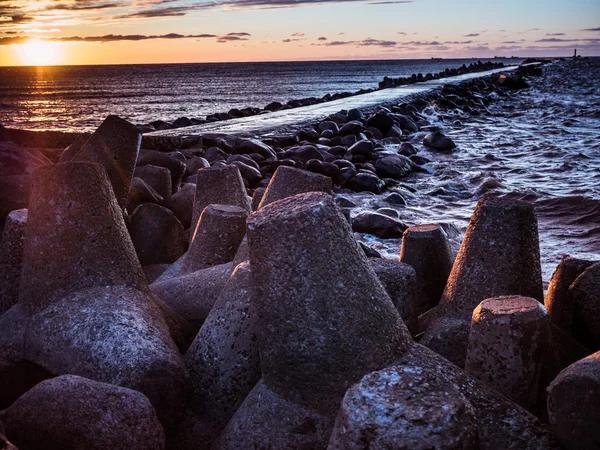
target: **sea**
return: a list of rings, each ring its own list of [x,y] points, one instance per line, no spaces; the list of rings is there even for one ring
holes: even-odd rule
[[[408,224],[441,223],[456,252],[476,203],[486,193],[494,192],[499,195],[532,203],[538,215],[543,279],[546,285],[563,254],[600,261],[600,58],[556,61],[545,66],[543,76],[529,79],[530,88],[497,97],[481,116],[471,116],[460,110],[442,111],[431,105],[422,112],[432,124],[438,126],[457,143],[456,151],[449,154],[432,153],[421,145],[424,132],[411,137],[421,155],[431,160],[425,167],[428,173],[416,173],[403,180],[403,185],[395,188],[406,200],[407,206],[397,207],[400,220]],[[250,106],[262,107],[272,102],[375,88],[384,76],[402,77],[470,64],[473,60],[444,60],[440,61],[424,60],[400,61],[341,61],[319,62],[84,66],[0,68],[0,123],[8,127],[41,130],[91,131],[109,114],[118,114],[134,123],[143,124],[157,119],[171,121],[179,117],[202,118],[209,114]],[[358,204],[352,213],[388,207],[383,196],[362,193],[346,195]],[[386,257],[398,258],[401,241],[397,239],[381,240],[368,235],[361,236]],[[507,59],[504,63],[511,65],[522,61]]]

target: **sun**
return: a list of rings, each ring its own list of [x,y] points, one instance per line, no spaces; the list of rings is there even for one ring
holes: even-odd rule
[[[52,65],[56,63],[58,59],[58,47],[56,42],[46,42],[35,39],[20,45],[20,57],[24,64],[36,66]]]

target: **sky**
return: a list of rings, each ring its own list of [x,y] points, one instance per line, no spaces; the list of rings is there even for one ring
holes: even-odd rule
[[[396,59],[513,56],[571,56],[575,47],[583,56],[600,56],[600,0],[419,0],[409,1],[387,0],[12,0],[0,0],[0,66],[58,64],[106,64],[359,59]]]

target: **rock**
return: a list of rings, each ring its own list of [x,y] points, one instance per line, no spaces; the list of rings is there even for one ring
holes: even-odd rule
[[[384,198],[384,202],[385,201],[394,205],[405,206],[408,204],[402,195],[396,192],[393,193]]]
[[[514,296],[502,296],[483,300],[473,312],[465,368],[470,375],[494,389],[529,411],[534,412],[541,393],[540,379],[548,334],[549,320],[546,310],[538,300],[526,297]]]
[[[237,206],[242,208],[249,213],[251,212],[250,202],[246,192],[238,166],[228,165],[230,166],[214,167],[198,170],[197,177],[196,191],[192,216],[191,227],[195,230],[200,215],[206,206],[213,204],[219,204]]]
[[[355,232],[372,234],[383,239],[396,238],[400,238],[408,227],[398,220],[383,214],[369,211],[363,211],[356,215],[352,222],[352,228]]]
[[[456,144],[450,138],[446,136],[440,131],[436,131],[426,135],[423,141],[423,145],[434,150],[443,151],[450,151],[455,148],[456,148]]]
[[[360,120],[363,119],[363,115],[361,111],[357,109],[350,109],[348,112],[348,116],[349,120],[354,121]]]
[[[80,150],[90,137],[86,132],[82,134],[78,134],[75,139],[61,154],[59,159],[59,163],[71,161],[77,152]]]
[[[126,208],[128,213],[131,214],[139,205],[146,203],[162,204],[164,201],[163,197],[160,195],[142,179],[137,177],[134,177],[131,184]]]
[[[240,244],[246,233],[246,220],[248,213],[245,209],[230,205],[213,205],[206,206],[200,217],[192,238],[190,247],[181,264],[181,273],[183,274],[230,262],[234,259]]]
[[[235,161],[230,164],[237,166],[243,179],[247,181],[249,187],[256,187],[261,180],[262,180],[262,176],[261,172],[257,169],[251,166],[240,161]]]
[[[392,117],[393,119],[398,125],[402,130],[406,130],[410,133],[415,133],[419,131],[419,127],[408,117],[404,115],[400,114],[393,114]]]
[[[324,175],[330,178],[334,183],[339,184],[339,174],[340,170],[338,166],[332,163],[315,160],[309,160],[305,166],[306,170]]]
[[[285,166],[280,166],[273,176],[261,201],[258,209],[276,201],[299,194],[309,192],[321,192],[332,193],[332,182],[330,178],[322,175],[303,170]]]
[[[210,167],[208,160],[202,157],[194,157],[187,160],[185,164],[186,170],[186,176],[196,175],[197,171],[201,169]]]
[[[411,334],[416,335],[418,331],[418,314],[416,309],[417,303],[417,277],[414,269],[407,264],[394,260],[379,257],[370,259],[371,266],[386,290],[389,296]]]
[[[335,201],[338,206],[342,208],[353,208],[357,207],[356,203],[344,197],[340,196],[335,196]]]
[[[185,360],[189,371],[192,384],[192,398],[189,405],[196,426],[179,430],[180,440],[185,440],[188,448],[196,447],[209,448],[257,382],[261,376],[258,348],[258,337],[257,318],[251,301],[252,289],[252,281],[249,263],[245,262],[237,267],[216,302],[187,353]],[[190,428],[199,432],[190,433]]]
[[[19,294],[19,287],[21,276],[24,241],[24,236],[28,213],[27,209],[23,209],[13,211],[8,215],[0,242],[0,316],[17,303]]]
[[[253,194],[251,204],[253,212],[254,211],[258,210],[258,208],[266,191],[266,187],[260,187],[255,190]]]
[[[180,160],[178,160],[168,154],[157,151],[149,150],[142,150],[138,159],[137,164],[137,168],[148,165],[163,167],[169,170],[171,177],[172,194],[178,191],[180,184],[186,172],[186,164]]]
[[[163,199],[165,204],[169,204],[171,202],[172,194],[172,179],[170,171],[167,168],[153,165],[147,165],[145,166],[136,167],[134,173],[134,177],[141,179],[157,193]]]
[[[232,150],[232,153],[243,154],[251,154],[255,153],[260,155],[266,158],[275,157],[276,155],[272,148],[259,140],[255,139],[239,139],[236,143]]]
[[[186,117],[181,117],[172,122],[172,128],[178,128],[190,126],[192,125],[192,123],[190,119]]]
[[[478,203],[449,276],[448,281],[439,305],[430,317],[430,323],[443,316],[453,319],[453,332],[449,334],[438,329],[442,324],[431,323],[420,343],[435,349],[445,356],[455,355],[452,361],[460,367],[464,366],[467,342],[460,337],[468,336],[472,311],[482,300],[503,295],[517,295],[534,298],[541,301],[543,297],[537,219],[533,206],[527,203],[485,195]],[[458,330],[458,321],[462,322],[463,331]],[[448,336],[443,341],[439,341],[440,336]]]
[[[421,314],[434,307],[438,304],[447,282],[453,264],[454,258],[447,238],[441,227],[436,224],[410,226],[404,233],[400,253],[400,261],[408,264],[413,267],[416,272],[418,287],[418,297],[417,314]]]
[[[573,335],[580,343],[589,348],[595,350],[600,349],[600,262],[588,267],[571,285],[567,294],[574,300],[573,317]]]
[[[165,446],[165,437],[163,429],[148,398],[139,392],[129,389],[95,381],[72,375],[64,375],[40,383],[21,397],[9,408],[0,413],[9,435],[21,449],[70,450],[86,449],[93,450],[117,449],[146,450],[163,450]]]
[[[303,145],[305,146],[295,147],[288,150],[284,153],[284,158],[288,158],[301,163],[305,164],[311,159],[315,159],[323,161],[324,159],[320,152],[319,152],[315,146],[311,145]]]
[[[376,172],[379,177],[388,178],[393,178],[395,179],[407,176],[412,172],[413,164],[408,158],[400,155],[396,156],[387,156],[376,160],[374,165],[375,165]]]
[[[362,140],[355,143],[348,148],[348,152],[352,155],[361,155],[370,158],[374,150],[374,146],[372,142],[368,140]]]
[[[339,129],[338,125],[336,122],[332,121],[323,121],[325,122],[321,122],[318,126],[318,131],[321,133],[326,130],[333,131],[334,135],[338,133]]]
[[[192,216],[196,186],[191,183],[184,183],[179,190],[173,195],[169,206],[183,227],[187,229],[191,227]]]
[[[384,186],[384,182],[379,179],[375,174],[362,172],[364,173],[358,173],[347,182],[347,187],[352,190],[356,192],[362,192],[366,191],[371,192],[377,194],[381,192]],[[346,169],[344,169],[340,171],[340,175],[344,180],[344,172]],[[354,169],[347,169],[348,172],[351,173],[356,172]]]
[[[336,414],[346,389],[368,372],[382,368],[404,351],[411,338],[400,317],[357,244],[346,221],[328,194],[312,192],[285,199],[264,207],[250,217],[248,223],[248,239],[250,250],[250,262],[255,290],[254,304],[259,322],[259,350],[263,380],[252,391],[230,421],[221,436],[219,448],[264,448],[267,441],[272,448],[321,448],[325,446]]]
[[[600,417],[600,352],[597,352],[573,364],[561,372],[548,389],[548,397],[547,404],[549,421],[565,449],[569,450],[584,449],[588,450],[597,449],[600,444],[600,429],[598,425],[598,417]]]
[[[348,134],[348,135],[343,136],[341,144],[344,146],[349,147],[355,144],[358,140],[356,135],[352,134]]]
[[[99,163],[106,171],[110,180],[116,199],[123,209],[126,205],[128,194],[134,171],[142,137],[136,127],[130,123],[114,115],[109,115],[75,155],[71,161],[86,161]]]
[[[122,213],[104,169],[96,163],[71,162],[39,168],[35,173],[25,235],[19,302],[0,318],[0,379],[23,361],[28,361],[54,375],[69,373],[143,392],[151,401],[163,425],[168,426],[176,420],[184,405],[187,386],[187,374],[177,347],[171,335],[179,339],[177,316],[171,314],[148,291],[146,280],[125,226]]]
[[[11,142],[0,142],[0,176],[26,175],[30,175],[38,168],[46,165],[50,165],[53,163],[37,149],[17,146]]]
[[[417,154],[417,150],[415,148],[412,144],[407,142],[402,142],[404,143],[401,143],[398,149],[398,153],[401,155],[409,157],[409,156]]]
[[[208,315],[235,268],[234,263],[228,263],[211,267],[187,274],[181,275],[165,272],[150,286],[151,291],[166,304],[198,330]]]
[[[257,162],[247,155],[232,155],[227,158],[226,162],[227,164],[231,164],[236,161],[242,162],[243,163],[257,170],[261,169]]]
[[[553,274],[544,300],[544,304],[548,311],[552,323],[568,334],[572,335],[572,330],[574,310],[574,300],[569,294],[568,290],[572,283],[594,262],[575,258],[565,255]]]
[[[156,204],[147,203],[138,207],[131,216],[131,222],[129,226],[129,233],[141,265],[156,264],[169,264],[174,262],[185,253],[187,246],[187,240],[184,228],[172,211]]]
[[[347,391],[338,414],[333,432],[329,442],[328,450],[389,449],[413,450],[418,449],[453,449],[476,450],[480,449],[477,421],[473,408],[468,401],[453,384],[446,382],[435,375],[420,367],[392,367],[366,375],[362,380]]]
[[[340,128],[338,132],[340,136],[344,136],[352,134],[356,134],[360,132],[363,128],[363,124],[359,121],[354,120],[349,122],[345,124]]]
[[[392,127],[394,123],[393,119],[388,115],[382,112],[378,112],[371,116],[367,120],[367,126],[374,127],[384,134],[388,132]]]

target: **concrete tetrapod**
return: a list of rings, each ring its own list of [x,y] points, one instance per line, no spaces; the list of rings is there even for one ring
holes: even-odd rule
[[[270,181],[268,186],[262,197],[258,207],[259,209],[275,201],[303,193],[312,192],[324,192],[330,194],[332,191],[332,181],[329,177],[300,169],[286,166],[278,167]]]
[[[568,293],[573,300],[574,304],[573,313],[573,336],[583,345],[595,351],[600,350],[600,262],[588,267],[573,283],[570,287]]]
[[[329,443],[328,450],[356,450],[379,449],[402,450],[479,450],[478,425],[472,406],[454,385],[419,367],[392,367],[366,375],[362,380],[347,391],[341,406]]]
[[[552,323],[568,334],[572,336],[572,330],[574,309],[573,298],[569,294],[569,288],[574,281],[594,262],[571,257],[566,254],[563,258],[553,274],[544,300],[544,304],[548,311]]]
[[[140,147],[142,136],[134,125],[114,115],[109,115],[75,155],[71,161],[90,162],[97,162],[106,170],[117,201],[121,208],[126,207],[129,190],[132,180]]]
[[[419,303],[416,307],[416,311],[419,315],[436,306],[440,300],[453,264],[453,256],[446,235],[440,226],[436,224],[410,226],[403,234],[400,255],[400,261],[413,267],[416,273],[419,292]]]
[[[18,302],[20,280],[21,276],[25,228],[27,220],[27,209],[14,210],[7,216],[4,228],[0,242],[0,316]]]
[[[238,167],[233,165],[219,166],[199,169],[197,173],[196,189],[193,208],[191,224],[192,230],[195,230],[201,214],[208,205],[213,204],[231,205],[241,207],[249,213],[252,211],[249,199]]]
[[[313,192],[278,201],[263,207],[248,219],[248,238],[254,290],[254,301],[259,323],[259,343],[262,380],[251,392],[223,431],[217,448],[322,448],[326,446],[334,419],[346,389],[367,373],[384,367],[392,362],[411,345],[412,340],[398,313],[353,236],[349,225],[328,194]]]
[[[133,390],[72,375],[64,375],[40,383],[21,397],[9,408],[0,412],[0,416],[12,441],[22,450],[107,450],[163,450],[165,445],[164,431],[148,398],[141,393]]]
[[[600,352],[596,352],[564,369],[552,383],[548,389],[547,405],[549,421],[566,450],[595,450],[600,448],[600,429],[599,425],[600,411]]]
[[[482,301],[488,298],[504,295],[521,295],[543,301],[543,297],[537,219],[532,205],[524,202],[490,196],[485,196],[478,203],[469,224],[440,302],[436,308],[426,313],[426,331],[420,342],[442,355],[460,367],[464,367],[469,329],[473,309]],[[421,315],[420,327],[424,321]]]
[[[245,262],[237,266],[185,356],[185,361],[189,371],[192,385],[192,397],[186,417],[174,435],[169,436],[169,447],[181,449],[208,449],[252,389],[261,377],[257,338],[258,334],[257,318],[251,301],[252,289],[252,278],[249,263]]]
[[[549,318],[546,310],[540,302],[532,298],[515,296],[503,296],[484,300],[473,312],[465,369],[472,376],[503,394],[532,413],[540,397],[540,378],[542,371],[544,354],[549,336]]]
[[[72,162],[42,168],[35,172],[26,231],[19,302],[0,318],[0,379],[14,367],[27,360],[55,375],[68,373],[141,391],[149,398],[163,424],[167,426],[176,420],[183,407],[188,386],[188,375],[169,329],[169,323],[176,318],[151,295],[105,171],[98,164]]]

